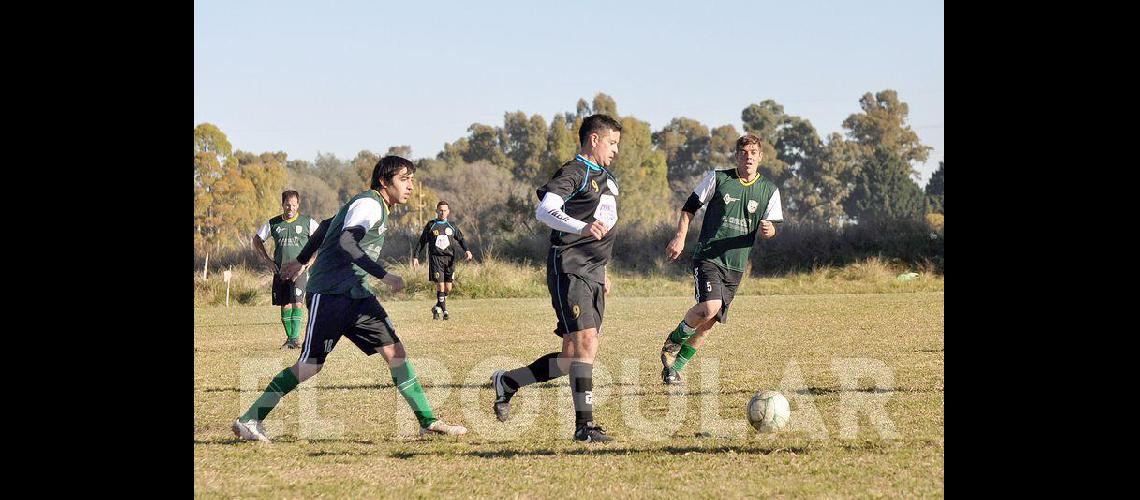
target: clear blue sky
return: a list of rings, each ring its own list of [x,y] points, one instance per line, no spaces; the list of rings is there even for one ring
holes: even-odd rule
[[[290,159],[313,160],[319,150],[349,159],[365,148],[381,154],[391,145],[410,144],[414,158],[436,155],[444,143],[459,139],[473,122],[501,126],[504,112],[520,110],[550,120],[555,113],[574,110],[577,100],[605,92],[616,100],[619,114],[637,116],[658,130],[674,117],[693,117],[711,128],[730,123],[742,131],[741,110],[769,98],[783,104],[787,113],[808,118],[820,133],[841,132],[842,119],[857,111],[862,93],[894,88],[910,108],[910,123],[925,144],[934,148],[927,164],[919,167],[924,184],[944,155],[944,6],[942,1],[617,1],[333,1],[325,2],[196,0],[194,17],[194,122],[212,122],[227,134],[234,147],[253,152],[286,151]]]

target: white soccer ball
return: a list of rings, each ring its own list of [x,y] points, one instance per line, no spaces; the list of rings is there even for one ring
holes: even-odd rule
[[[786,427],[790,419],[790,406],[788,401],[780,392],[769,390],[759,390],[749,401],[746,410],[746,417],[753,428],[762,433],[776,432]]]

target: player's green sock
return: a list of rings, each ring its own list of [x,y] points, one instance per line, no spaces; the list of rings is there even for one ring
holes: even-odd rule
[[[284,327],[286,334],[287,338],[293,338],[292,327],[292,309],[281,308],[281,321]]]
[[[283,396],[295,389],[299,382],[293,372],[290,368],[286,368],[277,374],[268,385],[263,393],[239,419],[243,422],[247,422],[251,420],[264,420],[268,414],[278,403]]]
[[[290,320],[291,320],[291,331],[287,332],[290,339],[297,339],[301,330],[303,329],[303,321],[304,309],[300,307],[295,307],[291,309],[292,313]]]
[[[696,333],[696,328],[690,327],[683,319],[679,324],[670,334],[669,339],[678,344],[682,344]]]
[[[694,356],[697,349],[686,342],[682,344],[681,349],[674,362],[673,367],[674,371],[680,372],[684,367],[692,358]]]
[[[421,428],[426,428],[436,420],[410,360],[405,359],[404,363],[396,367],[390,367],[391,374],[398,391],[405,399],[413,411],[419,423]]]

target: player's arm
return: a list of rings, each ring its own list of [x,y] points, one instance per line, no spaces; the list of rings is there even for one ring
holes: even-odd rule
[[[456,241],[460,247],[465,253],[465,257],[467,261],[471,261],[473,257],[471,253],[466,246],[464,240],[462,233],[458,227],[453,226],[454,230],[454,237]]]
[[[355,201],[349,208],[345,216],[343,226],[337,237],[336,243],[333,247],[344,253],[352,263],[356,265],[369,274],[391,286],[394,291],[399,291],[404,285],[402,278],[394,274],[387,272],[382,264],[368,257],[359,243],[365,235],[368,229],[377,224],[384,216],[383,207],[375,200],[366,198]]]
[[[555,175],[547,184],[535,191],[541,201],[536,208],[535,217],[541,222],[555,230],[584,236],[592,235],[599,240],[605,235],[608,230],[602,222],[596,220],[590,224],[571,217],[563,211],[565,200],[572,196],[584,180],[585,172],[573,167],[569,168],[563,167]]]
[[[776,235],[776,225],[783,222],[781,197],[777,188],[770,198],[768,204],[761,221],[760,233],[763,238],[770,238]]]
[[[430,220],[425,226],[418,241],[417,247],[413,256],[413,265],[419,266],[419,262],[418,256],[422,254],[426,249],[430,236],[430,229],[433,224]]]
[[[676,260],[682,252],[687,235],[688,228],[697,210],[707,203],[715,190],[715,170],[710,170],[690,195],[680,212],[675,236],[666,247],[667,258],[671,261]]]
[[[332,219],[331,217],[319,223],[313,218],[309,218],[310,226],[310,231],[309,235],[311,240],[314,236],[320,240],[316,245],[313,252],[310,252],[307,259],[303,260],[298,259],[298,262],[302,262],[306,266],[311,265],[315,260],[315,249],[318,248],[323,241],[325,233]],[[319,234],[319,237],[315,236]]]
[[[280,272],[273,260],[269,255],[264,245],[264,241],[270,236],[270,228],[267,221],[251,238],[251,244],[257,254],[273,268],[275,273]]]

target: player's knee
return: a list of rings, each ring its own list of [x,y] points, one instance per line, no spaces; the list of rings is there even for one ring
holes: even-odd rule
[[[584,362],[592,362],[596,354],[598,341],[596,328],[590,328],[588,329],[579,331],[573,333],[571,343],[573,347],[572,356]]]
[[[321,371],[323,367],[323,363],[315,364],[299,362],[294,367],[294,374],[297,378],[298,382],[302,382],[314,376]]]
[[[702,307],[697,311],[702,321],[706,322],[714,317],[719,311],[721,303],[720,301],[706,301],[701,304]]]

